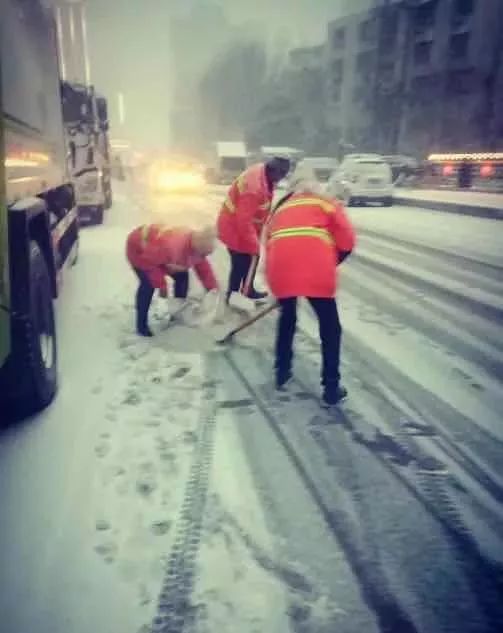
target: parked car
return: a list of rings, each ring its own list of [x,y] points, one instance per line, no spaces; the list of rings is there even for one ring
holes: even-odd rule
[[[377,202],[385,206],[391,206],[393,198],[392,172],[390,166],[379,154],[351,154],[346,155],[328,183],[327,193],[342,200],[348,206],[370,202]]]
[[[299,162],[296,168],[296,171],[301,171],[309,179],[322,184],[327,184],[335,173],[338,164],[336,159],[325,157],[306,157]]]

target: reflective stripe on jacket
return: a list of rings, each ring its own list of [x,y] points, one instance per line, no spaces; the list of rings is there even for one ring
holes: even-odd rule
[[[258,164],[249,168],[236,179],[230,187],[218,218],[218,237],[229,249],[239,252],[255,255],[260,253],[260,237],[262,229],[268,217],[271,208],[272,194],[267,183],[264,164]]]
[[[339,251],[351,251],[355,243],[354,231],[342,205],[338,202],[310,194],[294,194],[276,210],[268,225],[266,272],[267,280],[273,294],[278,298],[284,298],[297,296],[312,297],[334,297],[336,290],[336,269]]]
[[[127,240],[126,252],[128,260],[133,267],[145,272],[153,287],[167,290],[166,277],[169,273],[169,266],[175,266],[188,270],[192,267],[205,289],[210,290],[217,288],[218,284],[208,259],[195,252],[192,246],[192,230],[182,227],[176,228],[153,224],[141,226],[130,233]]]

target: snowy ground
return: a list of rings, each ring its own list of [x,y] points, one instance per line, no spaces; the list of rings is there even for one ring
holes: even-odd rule
[[[238,317],[202,330],[164,321],[165,304],[158,300],[153,311],[154,340],[140,341],[132,334],[134,279],[124,262],[124,240],[131,227],[154,218],[191,225],[213,220],[223,193],[217,187],[206,195],[147,199],[142,192],[122,189],[104,227],[83,230],[80,262],[68,278],[59,310],[62,387],[56,403],[44,414],[0,434],[0,632],[13,633],[148,633],[152,631],[314,633],[352,632],[487,633],[501,629],[503,568],[502,383],[503,260],[500,222],[408,208],[350,210],[359,234],[358,253],[343,266],[339,303],[345,331],[343,373],[351,397],[332,417],[318,407],[319,356],[315,322],[307,307],[302,307],[297,340],[296,383],[292,393],[277,397],[270,385],[274,315],[258,323],[229,349],[216,349],[213,343]],[[221,280],[226,277],[226,254],[221,250],[213,257]]]
[[[503,194],[499,193],[464,191],[454,191],[421,189],[399,188],[395,190],[397,197],[417,200],[419,204],[423,201],[433,201],[457,204],[478,206],[499,209],[503,209]]]

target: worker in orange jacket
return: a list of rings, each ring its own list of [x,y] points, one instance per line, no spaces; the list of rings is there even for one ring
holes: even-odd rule
[[[252,300],[264,299],[266,293],[257,292],[254,287],[254,276],[260,253],[260,240],[263,227],[269,215],[275,186],[286,176],[290,168],[289,159],[276,157],[265,163],[251,166],[236,179],[231,186],[218,218],[218,237],[226,246],[230,255],[231,263],[227,294],[227,300],[239,307],[247,302],[242,300],[242,294]]]
[[[126,255],[139,280],[139,284],[136,295],[136,329],[140,336],[151,337],[152,333],[148,325],[148,313],[155,289],[158,289],[161,296],[166,298],[168,293],[166,276],[170,276],[174,282],[174,300],[180,309],[187,298],[189,283],[189,269],[193,268],[207,292],[218,292],[218,284],[210,263],[206,257],[214,251],[216,234],[213,228],[207,227],[201,230],[193,230],[181,227],[171,227],[154,224],[141,226],[132,231],[127,238]]]
[[[337,281],[336,268],[353,250],[355,243],[355,233],[342,205],[338,202],[327,198],[317,192],[318,187],[302,179],[293,183],[293,192],[280,202],[268,226],[266,258],[266,276],[270,288],[280,304],[280,311],[275,350],[276,387],[281,390],[292,377],[293,343],[296,326],[297,297],[306,297],[318,318],[322,352],[322,372],[323,400],[326,405],[335,405],[348,394],[340,384],[339,366],[340,362],[341,328],[335,296]]]

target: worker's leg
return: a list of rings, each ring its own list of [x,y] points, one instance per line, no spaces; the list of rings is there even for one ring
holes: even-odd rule
[[[229,253],[231,261],[231,266],[228,285],[227,299],[229,298],[232,292],[240,292],[241,287],[245,280],[251,263],[251,255],[244,253],[239,253],[230,249],[229,248]]]
[[[174,297],[178,299],[186,299],[188,294],[189,284],[189,271],[182,271],[172,275],[174,282]]]
[[[291,376],[293,356],[293,341],[295,333],[297,316],[297,297],[292,297],[279,300],[280,310],[280,316],[278,321],[275,351],[275,360],[276,384],[279,389]]]
[[[136,295],[136,330],[139,335],[149,337],[153,335],[148,325],[148,313],[154,293],[154,288],[150,282],[145,272],[135,268],[135,272],[139,279],[139,283]]]
[[[318,320],[322,354],[322,384],[324,388],[325,394],[334,395],[338,392],[340,376],[339,370],[341,339],[341,327],[336,303],[334,299],[328,298],[308,298],[309,302],[316,313]]]

